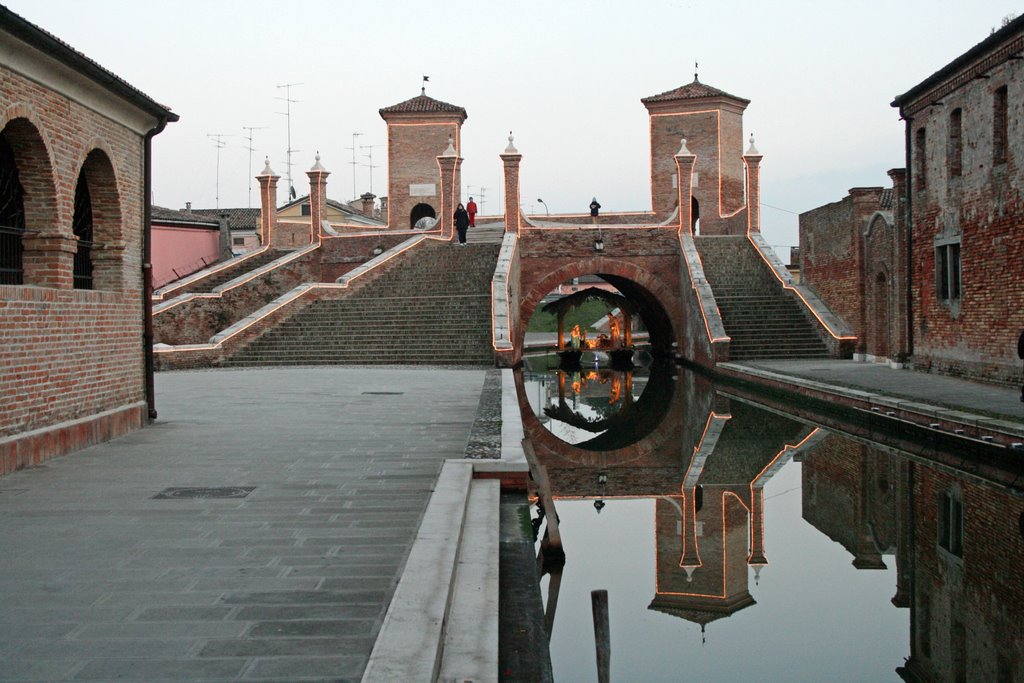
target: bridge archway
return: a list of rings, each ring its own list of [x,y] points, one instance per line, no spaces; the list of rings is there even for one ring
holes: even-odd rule
[[[516,342],[517,348],[523,348],[527,324],[543,298],[561,284],[578,277],[593,275],[598,276],[616,288],[622,295],[636,304],[638,313],[648,332],[652,354],[656,356],[667,356],[672,354],[672,345],[679,340],[673,320],[679,320],[681,312],[678,294],[672,291],[653,273],[634,263],[597,257],[573,261],[563,265],[532,282],[522,281],[523,290],[519,308],[519,323]]]
[[[432,218],[436,218],[436,213],[434,208],[428,204],[424,203],[419,203],[413,207],[410,213],[410,228],[415,228],[417,221],[425,217]]]

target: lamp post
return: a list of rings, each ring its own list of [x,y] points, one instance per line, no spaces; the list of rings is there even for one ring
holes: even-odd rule
[[[546,204],[543,199],[537,198],[537,202],[542,204],[545,208],[546,215],[550,215],[550,213]]]

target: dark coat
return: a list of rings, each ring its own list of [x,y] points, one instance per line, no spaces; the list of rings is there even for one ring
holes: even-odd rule
[[[454,225],[459,231],[466,230],[469,226],[469,221],[470,223],[469,215],[464,208],[457,208],[454,214]]]

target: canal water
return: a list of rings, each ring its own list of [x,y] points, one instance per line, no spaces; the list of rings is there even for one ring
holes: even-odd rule
[[[576,371],[558,371],[552,358],[530,359],[516,380],[532,412],[523,419],[538,464],[547,471],[565,562],[547,562],[540,581],[555,681],[598,681],[591,591],[608,591],[611,681],[779,681],[1024,681],[1024,497],[1017,474],[972,467],[969,450],[903,442],[824,415],[818,421],[808,411],[712,384],[707,378],[670,365],[616,372],[586,358]],[[553,556],[548,519],[534,506],[538,554]]]

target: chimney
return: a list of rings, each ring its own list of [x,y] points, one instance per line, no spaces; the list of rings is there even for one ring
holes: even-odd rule
[[[186,210],[189,215],[191,215],[192,203],[188,200],[185,204]]]
[[[375,195],[368,192],[361,195],[360,199],[362,202],[361,211],[364,216],[372,219],[374,216],[374,205]]]

